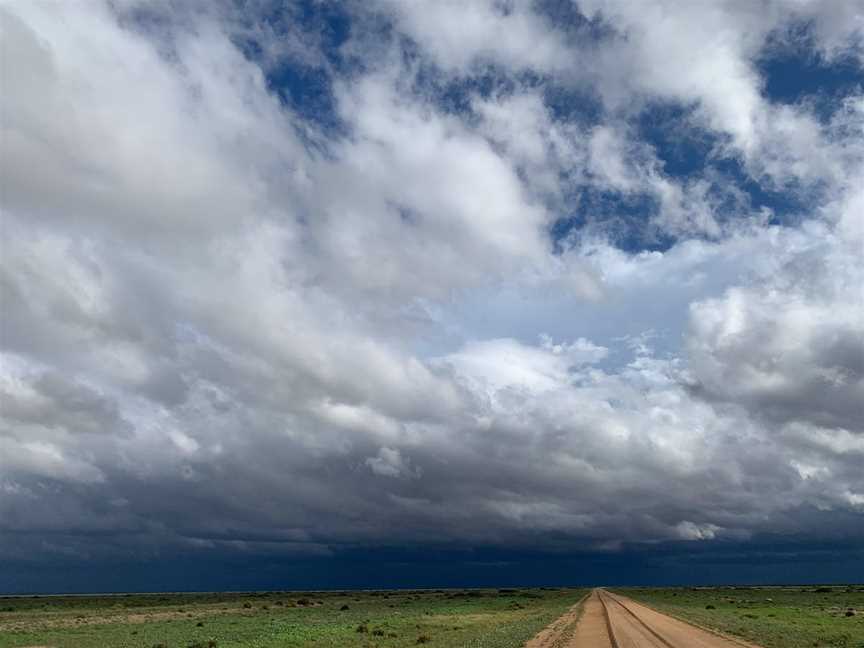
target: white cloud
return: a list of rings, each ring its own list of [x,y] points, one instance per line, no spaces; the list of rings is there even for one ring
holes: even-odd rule
[[[698,525],[688,521],[682,521],[675,527],[681,538],[685,540],[710,540],[715,538],[718,532],[722,530],[721,528],[711,524],[703,525]]]
[[[381,4],[393,13],[399,27],[419,43],[441,66],[458,73],[468,73],[473,65],[488,63],[499,63],[511,68],[554,70],[567,66],[567,50],[559,35],[523,2],[505,4],[487,0],[466,4],[450,1],[431,3],[407,3],[391,0],[386,0]]]
[[[441,359],[443,363],[454,368],[458,375],[470,381],[479,387],[486,386],[494,392],[508,388],[519,388],[533,394],[560,387],[569,383],[569,371],[577,366],[597,362],[607,355],[607,349],[599,347],[584,339],[579,339],[571,343],[557,344],[547,337],[539,347],[526,346],[513,339],[486,340],[467,344],[464,348]]]
[[[677,7],[605,3],[594,8],[618,35],[580,48],[523,5],[472,4],[464,16],[445,5],[385,5],[395,24],[456,82],[491,62],[506,76],[531,69],[540,79],[490,93],[468,92],[469,112],[446,111],[422,88],[417,63],[404,63],[398,43],[382,44],[365,66],[335,78],[333,98],[345,131],[320,131],[278,101],[259,66],[235,46],[233,13],[185,17],[164,32],[144,32],[103,4],[5,5],[3,45],[15,62],[3,82],[2,310],[0,523],[33,533],[46,528],[145,536],[155,544],[244,541],[253,536],[322,544],[444,540],[536,545],[535,529],[555,530],[590,546],[621,547],[625,542],[734,537],[785,530],[820,538],[826,529],[800,510],[860,512],[862,357],[861,98],[850,98],[829,123],[821,124],[803,107],[771,106],[751,61],[772,31],[787,24],[774,4],[758,12],[738,3]],[[705,176],[671,178],[627,116],[652,98],[695,109],[698,125],[729,140],[752,173],[820,189],[800,226],[776,227],[743,209],[723,222]],[[654,197],[660,206],[654,225],[680,239],[666,251],[626,252],[592,229],[555,245],[547,230],[558,217],[575,214],[574,189],[583,187]],[[590,127],[554,113],[540,87],[547,82],[600,91],[608,110]],[[858,34],[827,8],[818,21],[819,46],[836,51]],[[582,70],[589,61],[599,65],[596,79]],[[821,11],[802,3],[802,16]]]
[[[827,426],[859,427],[864,411],[864,311],[862,307],[862,275],[860,261],[864,240],[858,237],[846,240],[841,233],[813,223],[804,248],[785,250],[777,268],[760,282],[728,289],[722,297],[697,302],[692,305],[688,341],[692,369],[701,387],[714,396],[748,404],[765,415],[782,420],[790,418],[809,420]]]
[[[412,468],[410,460],[402,455],[398,449],[386,447],[381,447],[376,456],[367,458],[365,462],[371,471],[378,476],[391,477],[395,478],[400,477],[407,478],[420,476],[420,471]]]

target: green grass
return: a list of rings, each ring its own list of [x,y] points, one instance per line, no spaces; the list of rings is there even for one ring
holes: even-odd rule
[[[229,648],[283,648],[314,646],[325,648],[394,648],[406,646],[500,648],[518,647],[585,595],[585,590],[532,589],[528,590],[462,590],[354,592],[134,595],[102,597],[46,597],[0,598],[0,648],[31,646],[66,648],[149,648],[162,645],[172,648],[206,647]]]
[[[768,648],[864,648],[864,586],[844,586],[838,587],[694,588],[666,588],[658,589],[624,588],[616,590],[622,594],[646,603],[659,610],[688,621],[747,639]],[[851,616],[846,616],[849,609],[855,613]]]

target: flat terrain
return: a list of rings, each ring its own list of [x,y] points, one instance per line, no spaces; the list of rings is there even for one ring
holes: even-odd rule
[[[752,641],[766,648],[864,648],[864,586],[820,587],[798,587],[747,588],[743,587],[707,588],[617,589],[616,592],[645,603],[656,609],[707,628],[711,628]]]
[[[306,646],[331,647],[393,648],[422,645],[436,647],[517,648],[569,610],[586,594],[586,590],[568,589],[443,590],[356,592],[282,592],[278,593],[134,595],[90,597],[0,597],[0,648],[40,647],[63,648],[283,648]]]
[[[409,646],[499,648],[729,648],[758,645],[767,648],[864,648],[864,586],[838,587],[694,588],[590,590],[570,589],[518,589],[247,593],[225,594],[166,594],[105,596],[0,597],[0,648],[288,648],[304,646],[359,648],[396,648]]]
[[[640,604],[631,599],[601,590],[594,590],[584,602],[580,615],[567,614],[527,644],[527,648],[756,648],[751,644],[729,637],[722,636],[696,627]]]

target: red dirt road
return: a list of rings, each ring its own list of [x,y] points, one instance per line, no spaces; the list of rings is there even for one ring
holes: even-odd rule
[[[526,648],[610,648],[758,648],[755,644],[709,632],[658,612],[632,600],[598,588],[583,602],[581,616],[573,609],[526,644]]]

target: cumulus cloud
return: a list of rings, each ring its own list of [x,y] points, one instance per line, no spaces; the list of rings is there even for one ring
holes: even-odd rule
[[[864,380],[864,306],[862,266],[862,98],[851,94],[827,121],[804,104],[783,106],[766,98],[754,57],[791,23],[778,3],[757,11],[739,3],[669,7],[661,3],[579,3],[585,21],[569,33],[526,3],[475,3],[465,16],[446,4],[385,3],[349,9],[358,28],[339,51],[363,61],[342,71],[327,63],[321,39],[293,32],[287,45],[267,23],[217,7],[194,18],[154,4],[164,29],[140,20],[134,3],[3,4],[4,89],[2,96],[2,253],[0,257],[0,545],[13,559],[27,558],[27,538],[66,537],[39,545],[46,559],[83,560],[200,548],[321,555],[345,546],[443,542],[516,548],[608,550],[629,543],[742,541],[765,533],[861,538]],[[705,162],[740,161],[739,195],[756,183],[806,195],[806,213],[782,226],[743,199],[728,201],[707,167],[673,176],[632,118],[654,100],[679,105],[684,130],[710,133],[718,143]],[[286,55],[328,76],[338,128],[317,125],[281,99],[268,72]],[[663,249],[627,249],[591,220],[601,216],[577,196],[588,190],[604,195],[651,197],[657,211],[620,222],[636,231],[650,224],[671,242]],[[813,21],[813,47],[835,56],[860,46],[860,16],[838,17],[838,5],[798,3],[793,18]],[[549,90],[595,93],[600,110],[594,124],[561,113]],[[556,236],[556,224],[579,211],[587,227]],[[443,86],[465,95],[459,111],[440,99]],[[363,28],[389,34],[373,48]],[[240,36],[260,41],[261,60]],[[481,88],[488,75],[501,77],[490,91]]]
[[[509,68],[545,71],[559,69],[567,64],[567,50],[561,35],[550,30],[550,25],[524,2],[506,3],[484,0],[466,6],[451,2],[406,4],[397,1],[385,0],[384,5],[404,33],[415,40],[443,67],[458,74],[470,73],[472,67],[499,63]],[[501,38],[501,33],[506,33],[508,38]]]

